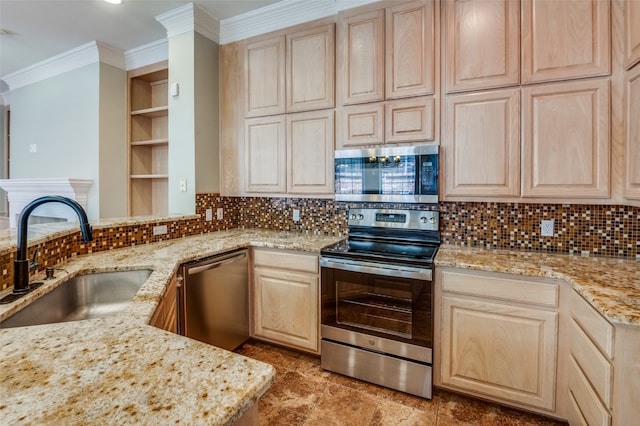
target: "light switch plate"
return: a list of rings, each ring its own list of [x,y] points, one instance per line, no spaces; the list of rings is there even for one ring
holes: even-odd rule
[[[223,208],[217,208],[216,212],[216,216],[217,220],[222,220],[223,218]]]
[[[212,221],[212,216],[213,216],[212,212],[212,208],[207,208],[205,212],[205,220],[208,221]]]
[[[293,221],[296,222],[300,221],[300,210],[296,209],[294,209],[293,212]]]

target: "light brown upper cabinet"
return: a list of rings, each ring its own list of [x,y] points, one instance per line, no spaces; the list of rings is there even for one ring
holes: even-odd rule
[[[284,193],[286,189],[286,148],[285,115],[245,119],[245,154],[246,158],[245,177],[245,191],[250,192],[273,193]]]
[[[359,147],[366,145],[377,145],[384,144],[384,117],[385,103],[382,102],[357,105],[352,105],[343,107],[337,109],[337,132],[336,149]]]
[[[449,93],[470,90],[485,89],[518,85],[520,81],[520,1],[506,0],[452,0],[445,3],[446,53],[446,91]]]
[[[333,194],[334,117],[333,109],[286,115],[287,137],[287,162],[288,166],[287,187],[287,192],[294,194]]]
[[[384,99],[384,8],[364,14],[349,15],[348,12],[341,15],[338,28],[338,64],[339,90],[342,105],[365,102],[380,101]]]
[[[286,35],[286,61],[287,89],[286,93],[287,105],[287,112],[295,112],[329,108],[334,108],[335,102],[335,24],[327,24],[319,27],[301,31]]]
[[[281,114],[285,113],[285,36],[279,36],[266,39],[257,39],[247,44],[245,52],[246,75],[246,116],[251,117]]]
[[[445,195],[456,197],[463,196],[468,197],[481,196],[504,197],[519,197],[520,153],[520,88],[515,88],[479,93],[454,95],[446,97],[446,126],[444,130],[443,145],[446,164]]]
[[[394,100],[385,102],[385,141],[389,143],[431,141],[435,140],[435,102],[433,97],[421,97],[415,98]]]
[[[611,42],[610,21],[610,1],[600,0],[522,0],[522,84],[538,82],[564,80],[584,77],[609,75],[611,71],[610,46]]]
[[[608,198],[610,193],[609,182],[610,140],[610,83],[607,78],[524,87],[522,91],[523,101],[523,168],[522,173],[523,184],[522,193],[523,197],[560,198],[564,199],[581,198]]]
[[[360,9],[342,12],[339,19],[338,32],[338,41],[339,99],[343,105],[433,94],[435,87],[435,2],[421,0],[396,4],[391,3],[391,7],[365,12]]]
[[[417,1],[386,8],[386,78],[386,99],[434,94],[435,85],[435,36],[434,1]]]
[[[624,11],[625,21],[625,64],[627,69],[631,68],[636,63],[640,60],[640,1],[636,0],[625,0],[625,7]]]
[[[640,200],[640,63],[627,72],[626,81],[626,95],[627,103],[625,107],[626,111],[626,149],[625,198]]]
[[[248,40],[245,49],[245,89],[246,117],[255,117],[329,108],[333,108],[335,104],[335,24],[331,23],[285,34],[281,31],[277,33],[258,37]]]

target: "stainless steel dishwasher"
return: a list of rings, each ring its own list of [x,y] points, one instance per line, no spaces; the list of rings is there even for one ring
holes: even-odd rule
[[[182,265],[181,272],[184,281],[179,292],[179,334],[229,350],[233,350],[249,338],[248,293],[248,257],[246,248]]]

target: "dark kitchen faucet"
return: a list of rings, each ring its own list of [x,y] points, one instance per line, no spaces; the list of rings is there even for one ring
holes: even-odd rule
[[[8,303],[32,291],[36,287],[30,287],[29,282],[29,273],[31,269],[35,269],[38,265],[35,261],[31,262],[27,259],[27,236],[28,220],[30,215],[34,209],[43,204],[53,202],[59,202],[67,205],[75,211],[79,219],[80,227],[84,243],[92,240],[92,229],[88,221],[86,213],[82,206],[74,200],[60,196],[44,196],[34,200],[24,207],[20,214],[18,219],[17,238],[17,249],[16,258],[14,261],[14,285],[13,292],[1,300],[0,303]]]

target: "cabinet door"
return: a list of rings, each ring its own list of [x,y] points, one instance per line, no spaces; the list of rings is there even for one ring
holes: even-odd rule
[[[384,8],[369,13],[352,16],[341,14],[338,30],[338,55],[339,97],[343,105],[366,102],[379,101],[384,100]]]
[[[405,3],[387,8],[386,17],[386,72],[385,76],[386,86],[386,99],[394,98],[425,95],[434,93],[435,59],[435,43],[434,2],[430,0]]]
[[[287,95],[287,112],[293,112],[304,111],[334,107],[335,77],[335,24],[330,24],[318,28],[297,32],[286,36]]]
[[[182,277],[174,276],[166,289],[162,299],[158,305],[151,319],[149,324],[153,326],[170,332],[177,333],[177,288],[178,282],[182,280]]]
[[[454,197],[465,196],[515,197],[519,195],[520,153],[520,90],[516,88],[496,91],[462,95],[446,96],[445,126],[443,148],[447,173],[445,177],[445,195]]]
[[[281,114],[285,113],[285,36],[271,38],[247,43],[245,57],[246,93],[247,117]]]
[[[384,113],[385,107],[384,103],[373,103],[362,105],[346,106],[338,111],[337,137],[336,144],[336,149],[355,147],[365,145],[384,144]]]
[[[554,410],[555,396],[556,362],[558,323],[556,312],[534,309],[459,297],[442,296],[441,335],[441,378],[443,384],[503,401],[517,403],[548,410]]]
[[[631,199],[640,199],[640,65],[636,65],[632,70],[627,72],[626,93],[627,100],[626,109],[626,170],[625,197]]]
[[[625,63],[627,70],[640,60],[640,1],[636,0],[625,0],[625,7],[624,11],[625,19]]]
[[[289,193],[298,194],[320,194],[333,195],[333,167],[334,139],[334,110],[328,110],[286,115],[287,129],[287,160],[288,168],[287,189]]]
[[[254,333],[256,337],[264,338],[271,341],[310,350],[314,352],[319,352],[318,282],[318,275],[297,273],[276,269],[256,267],[254,271]]]
[[[610,28],[610,1],[592,0],[522,0],[522,82],[526,83],[561,80],[610,74],[611,65],[610,52],[611,35]]]
[[[546,197],[567,199],[584,198],[609,198],[609,145],[610,89],[608,79],[542,85],[523,88],[523,197]]]
[[[432,141],[435,140],[435,102],[433,97],[426,98],[417,98],[388,101],[385,106],[385,138],[387,143]]]
[[[285,163],[286,159],[285,128],[285,118],[283,114],[279,116],[246,119],[245,146],[246,166],[245,171],[246,192],[254,192],[281,193],[286,191],[286,170]]]
[[[467,90],[483,89],[515,85],[519,84],[520,78],[519,60],[520,56],[520,2],[511,0],[455,0],[446,2],[446,85],[448,93]]]

